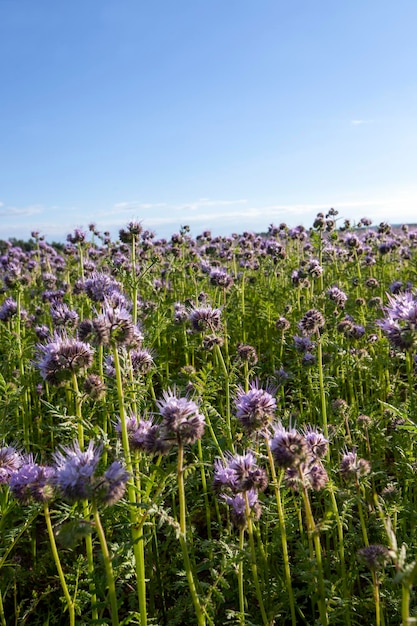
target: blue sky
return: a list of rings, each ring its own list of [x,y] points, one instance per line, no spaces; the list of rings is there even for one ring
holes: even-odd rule
[[[334,207],[342,218],[357,220],[364,216],[393,223],[417,221],[417,37],[417,2],[413,0],[354,0],[347,2],[328,0],[78,0],[64,3],[53,0],[0,0],[0,69],[3,89],[0,101],[0,238],[16,237],[29,238],[31,230],[38,229],[50,240],[62,240],[75,227],[86,227],[91,222],[114,235],[132,219],[166,237],[188,223],[194,235],[209,227],[216,234],[266,229],[270,223],[310,226],[316,213]]]

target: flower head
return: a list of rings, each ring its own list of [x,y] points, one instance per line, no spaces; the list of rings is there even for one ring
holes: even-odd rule
[[[276,401],[272,394],[274,390],[270,389],[266,390],[261,389],[257,381],[251,384],[249,391],[245,392],[242,387],[239,388],[235,402],[236,410],[236,415],[243,427],[245,431],[249,434],[260,430],[266,428],[274,416],[276,408]]]
[[[194,443],[201,438],[204,432],[205,422],[205,418],[200,412],[198,405],[192,400],[186,397],[178,397],[173,389],[163,392],[163,399],[159,400],[157,404],[161,415],[163,419],[161,426],[161,434],[163,438],[169,441],[180,441],[183,443]]]
[[[10,446],[5,446],[0,449],[0,484],[4,484],[8,482],[12,474],[18,470],[24,461],[18,451],[14,448]]]
[[[78,441],[75,441],[72,446],[68,446],[59,451],[54,454],[55,468],[56,472],[55,481],[57,487],[65,499],[70,502],[74,502],[80,500],[90,498],[92,494],[93,477],[98,465],[101,456],[102,448],[94,446],[94,442],[90,441],[88,447],[85,451],[81,450]]]
[[[286,468],[297,466],[305,459],[308,453],[308,444],[305,436],[293,428],[286,430],[280,422],[275,427],[270,442],[271,450],[274,460],[279,467]]]
[[[88,344],[69,337],[65,334],[61,334],[55,333],[53,339],[46,344],[38,344],[38,351],[39,357],[35,365],[40,371],[42,377],[45,381],[54,385],[58,385],[70,379],[73,374],[88,368],[92,364],[93,358],[93,348]]]
[[[9,481],[10,489],[16,499],[22,504],[28,504],[32,499],[38,502],[47,502],[52,499],[54,493],[53,482],[55,474],[54,468],[47,466],[38,465],[30,454],[23,462],[17,470],[11,474]]]

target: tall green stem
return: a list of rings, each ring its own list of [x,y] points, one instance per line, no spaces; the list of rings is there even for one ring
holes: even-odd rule
[[[119,355],[117,345],[113,344],[113,350],[114,364],[115,368],[118,399],[122,442],[126,468],[131,477],[127,484],[131,530],[135,560],[138,600],[141,619],[141,626],[147,626],[147,611],[146,588],[144,544],[143,525],[138,523],[137,497],[133,472],[133,468],[128,435],[124,402],[124,396]]]
[[[263,601],[262,593],[259,581],[255,546],[253,532],[253,527],[250,507],[247,492],[244,492],[248,534],[249,542],[251,553],[251,563],[252,571],[256,594],[259,606],[261,612],[262,620],[264,626],[269,626],[269,621],[265,609]]]
[[[111,557],[109,552],[106,538],[96,504],[93,504],[92,509],[96,530],[98,535],[103,558],[105,569],[110,601],[111,611],[112,626],[119,626],[118,611],[118,607],[114,575],[112,565]]]
[[[179,500],[180,518],[180,541],[185,569],[190,592],[195,610],[198,626],[205,626],[206,620],[201,606],[196,587],[187,545],[186,528],[186,505],[184,480],[183,457],[183,446],[180,440],[178,442],[178,452],[177,475]]]
[[[62,568],[56,544],[53,530],[50,515],[48,504],[45,501],[44,506],[44,513],[49,539],[53,556],[66,602],[69,615],[69,622],[70,626],[75,626],[75,614],[74,603],[70,595]]]

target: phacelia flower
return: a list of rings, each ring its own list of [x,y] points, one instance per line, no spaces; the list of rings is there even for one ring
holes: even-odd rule
[[[272,394],[273,389],[264,390],[259,387],[258,382],[253,382],[250,387],[249,391],[246,393],[242,387],[239,388],[235,401],[236,411],[236,415],[247,434],[251,434],[262,429],[266,428],[274,416],[276,408],[276,401]]]
[[[0,320],[4,322],[8,322],[17,312],[17,303],[12,297],[7,297],[3,302],[0,308]]]
[[[29,504],[31,500],[42,503],[50,501],[54,494],[53,482],[55,474],[54,468],[47,466],[38,465],[30,454],[23,462],[17,470],[11,474],[9,481],[10,490],[16,499],[22,504]]]
[[[342,457],[340,464],[340,471],[343,477],[347,480],[352,480],[356,481],[367,475],[371,472],[371,464],[365,459],[359,458],[355,449],[354,450],[345,452]]]
[[[92,324],[95,332],[97,343],[101,345],[107,345],[113,342],[117,344],[128,345],[133,340],[135,332],[131,314],[122,306],[112,306],[108,299],[105,299],[104,312],[92,320]]]
[[[114,461],[105,472],[101,481],[100,479],[95,487],[96,494],[98,491],[100,501],[109,506],[113,505],[123,497],[126,489],[126,484],[129,479],[130,475],[125,469],[119,461]]]
[[[309,309],[305,314],[299,323],[299,327],[301,330],[304,336],[310,336],[319,332],[323,327],[325,323],[325,319],[321,312],[315,309]]]
[[[173,390],[168,390],[163,393],[163,399],[159,400],[157,404],[161,415],[163,419],[161,426],[161,436],[168,441],[187,443],[194,443],[201,438],[204,432],[205,423],[205,419],[196,403],[192,400],[186,397],[178,397]]]
[[[244,493],[238,493],[232,496],[225,495],[223,496],[226,502],[231,508],[231,518],[235,527],[243,530],[247,525],[247,516],[246,499],[248,503],[249,513],[255,520],[259,519],[261,512],[261,507],[258,498],[258,494],[256,490],[251,490]]]
[[[101,456],[102,448],[95,446],[93,441],[89,442],[88,448],[84,451],[81,450],[78,441],[75,441],[72,446],[65,447],[60,451],[54,453],[55,469],[56,470],[55,481],[57,487],[64,498],[71,502],[75,502],[84,499],[90,498],[92,495],[93,477],[96,471]]]
[[[332,286],[327,290],[327,294],[330,300],[331,300],[335,303],[337,307],[341,309],[344,308],[345,304],[347,300],[347,296],[346,293],[341,290],[336,286]]]
[[[280,422],[275,427],[270,442],[271,451],[276,464],[282,468],[286,468],[298,466],[308,456],[308,444],[305,436],[293,428],[286,430]]]
[[[73,374],[86,369],[92,365],[94,350],[90,345],[84,342],[71,338],[64,334],[55,333],[52,341],[45,344],[39,344],[37,347],[39,357],[35,364],[39,370],[43,379],[47,382],[54,385],[58,385],[63,383],[71,378]]]
[[[375,571],[380,570],[384,567],[387,562],[389,558],[389,551],[387,547],[379,544],[372,544],[362,548],[358,551],[358,555],[363,562],[368,566],[370,570]]]
[[[205,307],[193,308],[189,315],[189,320],[191,324],[192,328],[195,332],[204,332],[209,331],[214,332],[222,328],[221,319],[221,310],[217,308],[213,309],[210,305]]]
[[[5,446],[0,449],[0,484],[4,484],[8,482],[12,474],[18,470],[22,464],[23,460],[21,456],[17,450],[11,446]]]
[[[417,298],[412,292],[408,291],[388,296],[389,305],[385,309],[387,316],[382,320],[378,320],[378,324],[393,346],[401,350],[413,350],[417,345]]]

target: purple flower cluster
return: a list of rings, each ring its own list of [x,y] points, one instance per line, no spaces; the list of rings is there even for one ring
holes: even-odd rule
[[[89,344],[70,337],[63,333],[61,334],[55,333],[53,339],[46,344],[38,344],[38,359],[35,363],[45,381],[53,385],[59,385],[65,382],[71,378],[73,374],[86,369],[92,365],[94,350]]]
[[[270,441],[271,451],[276,465],[285,470],[285,482],[291,489],[298,491],[301,485],[308,489],[320,490],[328,483],[328,476],[321,460],[327,453],[328,447],[328,441],[320,432],[310,427],[301,432],[293,428],[287,429],[279,422],[274,428]]]
[[[235,399],[236,415],[245,431],[249,435],[264,430],[274,417],[276,409],[276,400],[272,394],[276,391],[271,388],[264,390],[259,387],[258,380],[251,384],[249,391],[246,393],[242,387],[239,388]]]
[[[249,451],[242,455],[227,453],[224,459],[215,459],[214,467],[213,487],[221,496],[231,508],[232,521],[237,528],[244,529],[247,524],[247,516],[249,512],[255,519],[259,519],[261,512],[261,506],[258,499],[258,493],[264,491],[269,483],[266,471],[257,465],[255,454]]]
[[[157,402],[160,414],[162,416],[161,431],[161,436],[166,442],[188,444],[193,444],[203,436],[205,425],[205,417],[202,415],[198,406],[194,401],[186,397],[177,397],[175,390],[168,390],[163,393],[163,398]]]
[[[417,296],[410,291],[407,291],[392,295],[388,295],[389,304],[385,307],[386,317],[382,320],[378,320],[377,323],[392,345],[400,350],[406,351],[415,349],[417,345]]]

